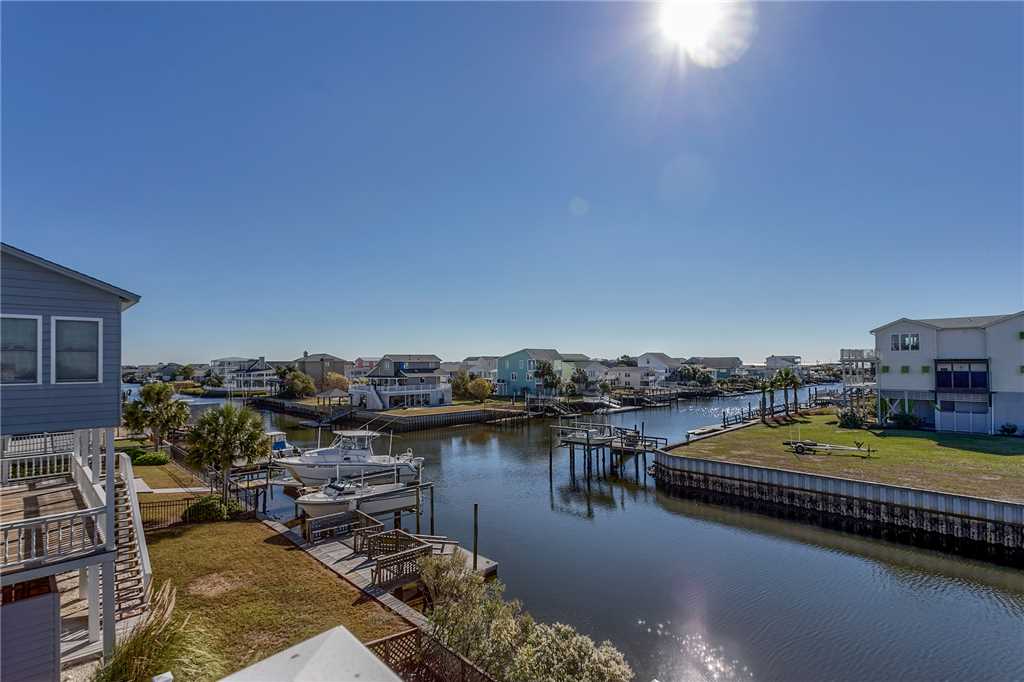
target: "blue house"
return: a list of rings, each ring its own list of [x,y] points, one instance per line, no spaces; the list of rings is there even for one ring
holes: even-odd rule
[[[498,377],[496,384],[496,393],[500,395],[514,396],[519,395],[538,395],[544,392],[543,384],[534,374],[539,362],[544,361],[551,363],[553,367],[557,361],[561,360],[561,356],[557,350],[551,349],[523,349],[499,358],[497,364]]]

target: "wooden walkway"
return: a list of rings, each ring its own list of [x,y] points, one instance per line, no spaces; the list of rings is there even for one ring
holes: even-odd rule
[[[12,522],[44,516],[82,510],[87,508],[79,492],[77,484],[68,477],[62,476],[57,478],[34,481],[30,483],[4,486],[0,498],[0,522]]]
[[[427,626],[427,619],[423,614],[401,601],[386,589],[374,584],[372,578],[372,572],[375,562],[364,555],[355,553],[351,545],[351,539],[330,539],[314,544],[307,543],[297,530],[288,528],[279,522],[264,518],[263,523],[288,539],[327,568],[359,589],[367,595],[418,627]],[[497,575],[497,562],[478,554],[478,571],[486,577]],[[458,546],[455,551],[460,553],[470,567],[472,564],[472,553]]]

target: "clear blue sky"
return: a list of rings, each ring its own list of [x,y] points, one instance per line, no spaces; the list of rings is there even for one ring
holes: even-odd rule
[[[289,360],[307,350],[351,357],[389,352],[434,352],[449,360],[534,346],[606,356],[657,350],[680,355],[740,355],[750,363],[772,352],[834,359],[840,346],[869,345],[868,329],[896,317],[1003,313],[1024,307],[1022,4],[758,4],[756,33],[741,60],[720,69],[699,68],[675,58],[656,29],[656,6],[641,4],[2,4],[3,240],[142,294],[142,302],[124,316],[124,362],[201,361],[231,353]]]

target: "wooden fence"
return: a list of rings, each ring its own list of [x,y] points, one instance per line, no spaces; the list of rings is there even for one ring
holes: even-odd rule
[[[448,648],[417,627],[400,633],[369,642],[366,646],[406,682],[497,682],[489,675],[462,656]]]

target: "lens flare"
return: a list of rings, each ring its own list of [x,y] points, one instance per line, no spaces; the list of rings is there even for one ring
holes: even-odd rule
[[[753,3],[748,0],[740,0],[736,2],[717,2],[705,0],[670,0],[660,5],[658,24],[663,37],[694,63],[704,67],[717,68],[736,62],[746,51],[756,30],[755,11]]]

